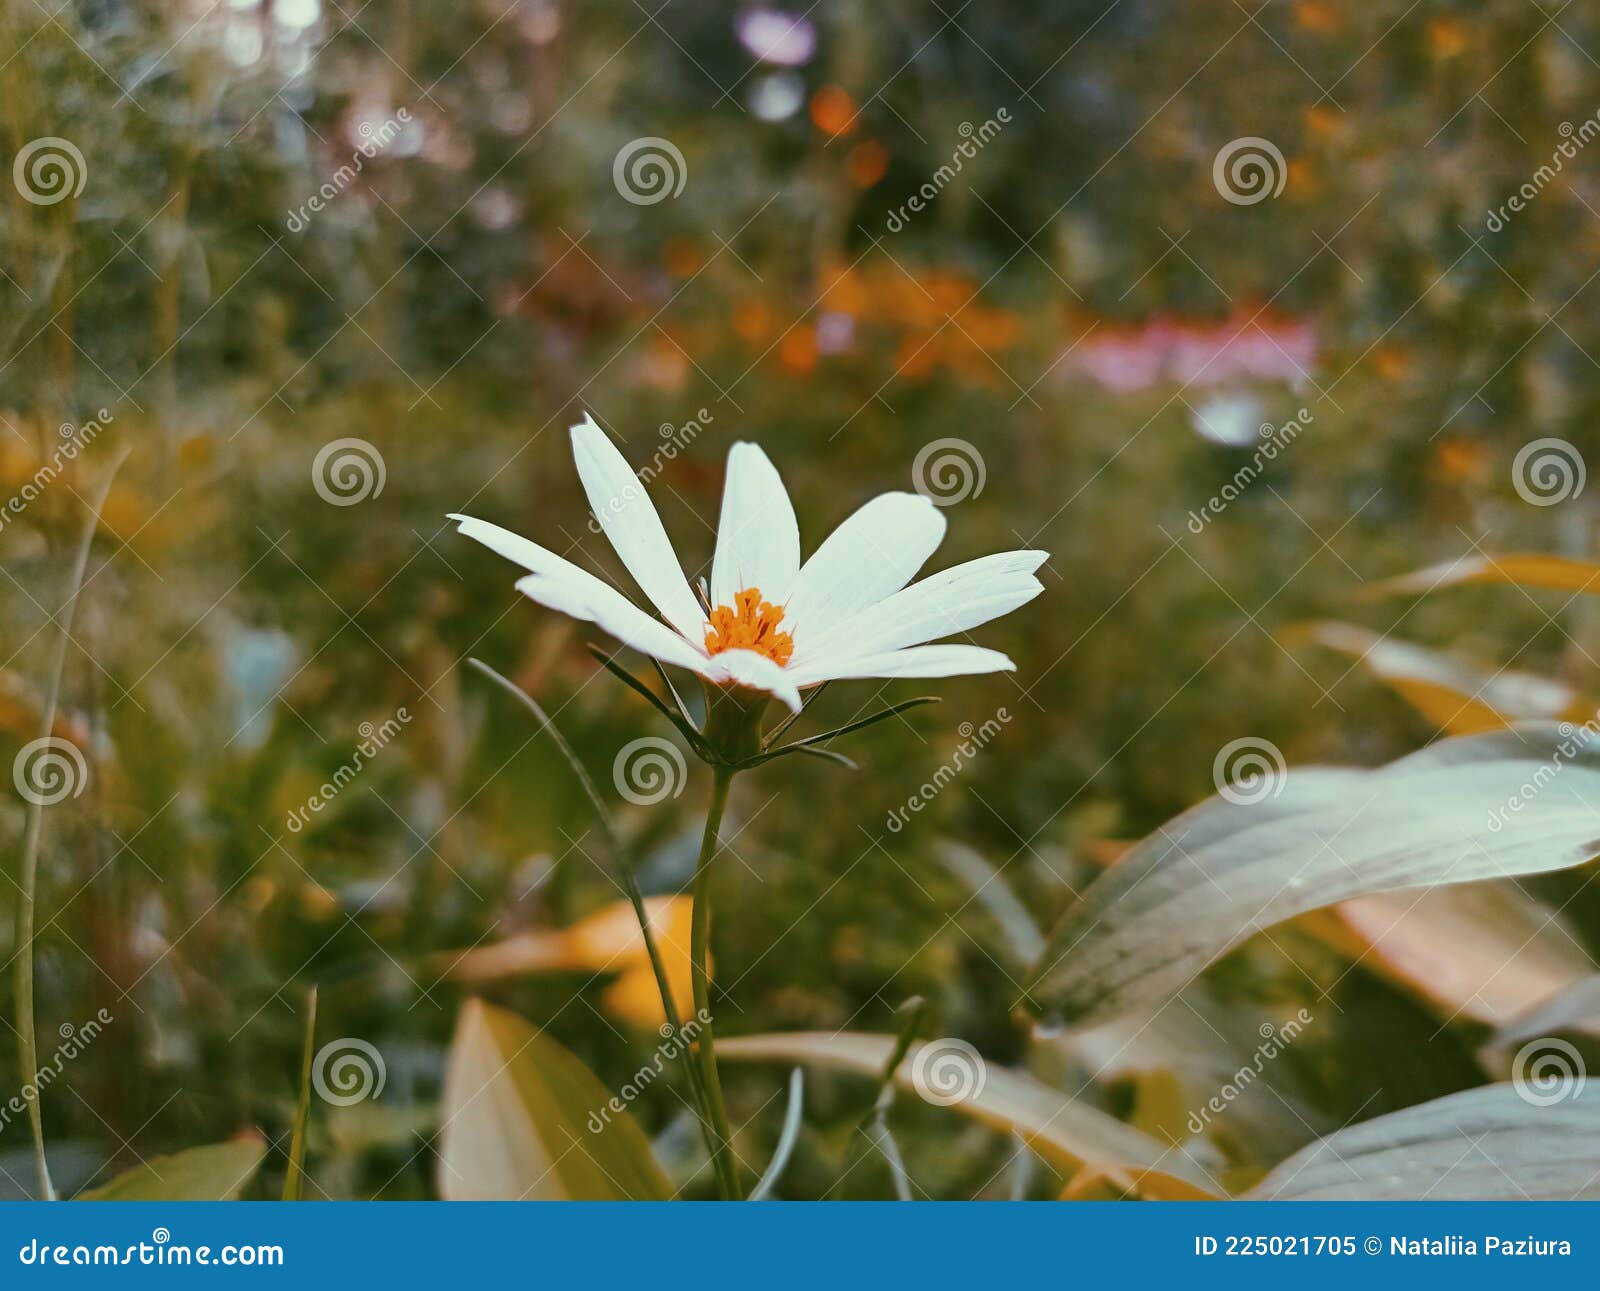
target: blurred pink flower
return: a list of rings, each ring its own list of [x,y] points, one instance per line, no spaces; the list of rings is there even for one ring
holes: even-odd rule
[[[1105,388],[1119,393],[1145,389],[1165,380],[1188,386],[1222,385],[1239,379],[1276,380],[1298,385],[1309,377],[1317,358],[1316,334],[1310,322],[1256,307],[1240,308],[1220,322],[1198,323],[1159,315],[1135,326],[1115,325],[1103,327],[1080,346],[1075,365]]]

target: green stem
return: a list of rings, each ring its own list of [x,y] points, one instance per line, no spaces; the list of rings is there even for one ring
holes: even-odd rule
[[[18,1022],[21,1078],[24,1088],[37,1084],[39,1068],[34,998],[34,944],[38,859],[43,823],[43,800],[36,796],[29,799],[20,868],[16,932],[15,1006]],[[93,540],[112,480],[128,452],[125,448],[115,459],[93,502],[75,556],[67,601],[57,618],[60,631],[52,663],[41,723],[41,738],[49,738],[53,733],[73,620]],[[45,1152],[40,1098],[27,1100],[40,1196],[41,1200],[56,1200]]]
[[[622,842],[605,804],[582,762],[543,707],[517,684],[477,658],[469,658],[467,663],[516,699],[536,718],[569,766],[592,807],[613,866],[621,876],[624,889],[636,917],[667,1020],[676,1039],[685,1043],[685,1032],[629,852]],[[692,1058],[685,1067],[709,1154],[715,1155],[715,1139],[710,1110],[696,1063]]]
[[[714,1134],[712,1161],[724,1199],[736,1199],[741,1196],[730,1150],[731,1133],[716,1063],[709,997],[710,983],[708,964],[710,921],[710,878],[712,863],[718,848],[720,827],[734,770],[726,766],[715,767],[712,794],[694,880],[690,954],[696,1022],[701,1026],[696,1045],[696,1056],[707,1093]]]

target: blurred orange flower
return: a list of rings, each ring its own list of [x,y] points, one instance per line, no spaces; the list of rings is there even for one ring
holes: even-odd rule
[[[888,168],[889,154],[884,146],[873,140],[864,140],[851,150],[849,161],[851,180],[858,188],[871,188],[883,178]]]
[[[1340,26],[1340,18],[1336,8],[1322,0],[1301,0],[1295,7],[1295,15],[1300,25],[1308,30],[1323,33],[1334,31]]]
[[[783,337],[778,347],[779,362],[792,374],[801,375],[808,373],[816,366],[817,349],[814,329],[809,325],[803,324],[791,328]]]
[[[1489,477],[1491,464],[1487,447],[1479,441],[1463,439],[1442,439],[1435,447],[1433,465],[1435,473],[1446,481],[1457,482],[1484,483]]]
[[[1430,45],[1434,54],[1441,58],[1452,58],[1465,51],[1469,40],[1469,33],[1465,24],[1454,18],[1437,17],[1431,20],[1427,29]]]
[[[704,263],[704,258],[700,248],[688,239],[680,237],[669,237],[664,243],[662,249],[662,259],[663,267],[669,275],[680,278],[689,277],[701,268]]]
[[[810,115],[817,128],[830,135],[837,137],[853,132],[858,114],[855,102],[849,93],[837,85],[829,85],[821,88],[813,95],[810,106]]]
[[[600,998],[603,1009],[619,1019],[641,1027],[658,1027],[667,1021],[655,978],[632,905],[620,900],[596,911],[564,930],[530,930],[490,945],[477,947],[452,957],[449,975],[456,979],[474,983],[534,973],[569,971],[617,973]],[[693,900],[686,896],[664,896],[645,899],[646,913],[659,950],[680,1020],[691,1015],[690,935]]]
[[[818,275],[818,309],[822,315],[839,317],[882,328],[896,339],[897,368],[901,375],[923,378],[943,370],[986,385],[999,379],[1001,372],[991,355],[1012,347],[1020,337],[1020,320],[1013,312],[977,303],[978,284],[967,275],[941,268],[912,270],[890,262],[844,266],[830,261]],[[792,371],[808,370],[815,357],[797,354],[784,364]]]

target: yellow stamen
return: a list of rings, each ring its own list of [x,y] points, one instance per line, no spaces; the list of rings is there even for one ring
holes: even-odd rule
[[[763,655],[781,666],[788,662],[793,652],[793,640],[790,633],[777,631],[785,613],[781,608],[763,600],[758,588],[748,588],[736,594],[734,607],[719,606],[710,614],[710,624],[705,637],[705,647],[711,655],[733,649],[750,650]]]

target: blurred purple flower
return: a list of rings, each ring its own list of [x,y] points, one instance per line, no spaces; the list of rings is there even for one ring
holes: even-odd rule
[[[825,312],[818,319],[816,330],[817,350],[824,354],[840,353],[850,349],[854,340],[854,320],[847,314],[836,312]]]
[[[753,7],[742,10],[735,19],[736,32],[741,43],[751,55],[764,62],[787,67],[797,67],[809,62],[816,50],[817,38],[815,26],[802,15],[793,15],[780,10],[762,7]]]

